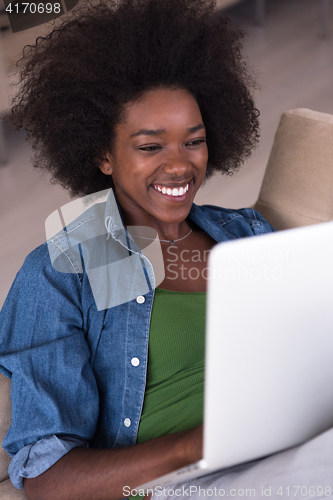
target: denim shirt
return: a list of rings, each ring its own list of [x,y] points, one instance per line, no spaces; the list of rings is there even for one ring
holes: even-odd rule
[[[156,284],[154,269],[150,261],[135,243],[124,226],[114,195],[111,190],[107,202],[95,204],[55,236],[29,254],[14,281],[0,315],[0,371],[11,379],[12,422],[2,445],[13,458],[9,470],[12,483],[18,488],[23,488],[23,477],[35,477],[49,468],[66,453],[76,446],[89,446],[93,448],[112,448],[132,445],[136,443],[145,390],[150,319]],[[250,208],[235,210],[193,204],[188,217],[217,242],[221,242],[270,232],[274,229],[254,210]]]

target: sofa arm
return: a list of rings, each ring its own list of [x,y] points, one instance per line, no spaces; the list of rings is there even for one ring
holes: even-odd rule
[[[11,419],[11,412],[10,393],[11,381],[6,377],[0,373],[0,443],[2,444],[3,440],[8,429],[10,425]],[[0,485],[4,481],[9,478],[8,473],[8,468],[10,461],[10,457],[2,447],[0,449]],[[2,499],[1,494],[0,497]]]
[[[27,498],[23,489],[21,490],[16,489],[12,484],[8,478],[7,480],[0,482],[0,499],[3,500],[27,500]]]
[[[333,166],[332,162],[333,152],[333,115],[300,108],[283,113],[276,134],[258,200],[254,207],[278,230],[307,225],[333,220]]]

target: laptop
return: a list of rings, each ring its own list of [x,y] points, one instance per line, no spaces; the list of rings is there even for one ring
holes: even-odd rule
[[[136,490],[145,490],[181,482],[263,457],[297,445],[333,426],[333,221],[219,244],[211,252],[209,265],[210,275],[207,297],[204,414],[204,444],[203,459],[137,487]]]

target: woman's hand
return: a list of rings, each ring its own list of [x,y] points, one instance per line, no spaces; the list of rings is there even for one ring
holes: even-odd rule
[[[25,491],[29,500],[92,500],[117,500],[125,497],[124,490],[125,486],[131,489],[198,460],[202,458],[202,425],[193,429],[153,439],[143,443],[123,448],[102,450],[98,449],[76,448],[65,455],[49,469],[35,478],[25,479],[24,484]]]

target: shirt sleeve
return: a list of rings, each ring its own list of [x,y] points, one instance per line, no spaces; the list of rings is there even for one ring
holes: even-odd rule
[[[37,457],[47,456],[46,461],[50,466],[69,450],[76,438],[85,442],[91,441],[95,433],[99,410],[99,398],[97,384],[90,363],[90,351],[86,340],[81,302],[82,298],[80,276],[73,272],[58,272],[52,268],[46,243],[29,255],[15,279],[0,315],[0,371],[11,379],[11,400],[12,422],[3,442],[3,447],[11,457],[15,457],[11,468],[14,481],[18,470],[34,470],[33,463]],[[71,436],[71,445],[52,436]],[[50,444],[52,453],[46,450]],[[16,459],[21,465],[16,468]],[[30,445],[39,442],[35,447]]]
[[[88,443],[84,440],[69,436],[60,438],[54,435],[42,439],[33,444],[25,446],[15,455],[10,464],[9,471],[10,480],[15,487],[19,489],[23,488],[24,478],[32,478],[36,477],[44,472],[53,465],[68,452],[77,447],[88,447]]]

